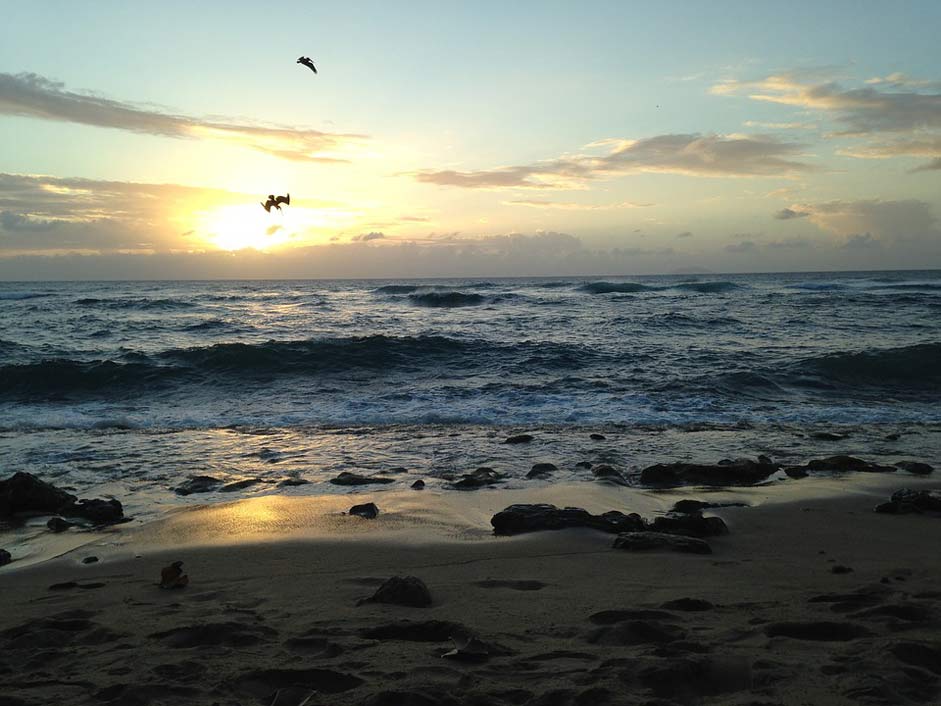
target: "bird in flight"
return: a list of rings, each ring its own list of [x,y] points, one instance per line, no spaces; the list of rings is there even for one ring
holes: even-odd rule
[[[296,63],[306,66],[312,70],[314,74],[317,74],[317,70],[313,62],[309,57],[302,56],[298,58]]]
[[[279,196],[269,195],[267,201],[261,203],[261,204],[269,214],[272,206],[281,212],[280,204],[290,205],[290,193],[285,196]]]

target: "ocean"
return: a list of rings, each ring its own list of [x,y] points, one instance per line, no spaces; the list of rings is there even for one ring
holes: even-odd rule
[[[57,282],[0,283],[0,472],[30,471],[84,496],[113,494],[137,518],[147,519],[181,503],[229,500],[253,494],[348,492],[325,481],[342,471],[391,473],[396,488],[485,465],[509,474],[508,485],[523,484],[531,463],[546,461],[561,467],[554,481],[591,477],[576,461],[610,462],[630,473],[648,463],[686,459],[702,461],[761,453],[796,462],[813,453],[858,453],[874,458],[936,460],[941,438],[941,271],[639,277],[365,281]],[[225,483],[248,480],[234,491],[183,497],[172,490],[190,475],[212,475]],[[533,433],[532,445],[503,445],[507,434]],[[286,479],[310,481],[303,485],[279,486]]]

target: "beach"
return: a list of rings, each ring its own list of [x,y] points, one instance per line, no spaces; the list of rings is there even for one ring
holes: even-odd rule
[[[934,516],[873,513],[897,488],[935,489],[938,481],[899,473],[829,476],[743,488],[642,490],[598,483],[560,484],[533,490],[482,490],[474,492],[384,492],[293,498],[270,496],[178,510],[155,522],[87,535],[90,542],[53,559],[0,570],[4,607],[0,628],[3,704],[703,704],[781,704],[938,703],[941,650],[937,637],[941,584],[932,557],[941,541],[941,523]],[[679,499],[742,504],[706,510],[727,524],[729,533],[708,538],[712,554],[620,551],[611,547],[615,535],[590,529],[546,531],[494,537],[488,519],[510,504],[542,502],[583,507],[593,513],[632,510],[652,519]],[[432,604],[420,607],[361,601],[392,576],[416,576],[428,587]],[[180,560],[189,585],[161,590],[161,568]],[[485,654],[446,658],[453,639],[478,638]],[[350,505],[373,499],[381,509],[375,520],[346,515]]]

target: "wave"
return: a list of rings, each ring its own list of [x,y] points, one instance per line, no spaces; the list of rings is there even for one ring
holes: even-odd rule
[[[743,286],[729,281],[709,281],[705,282],[684,282],[673,285],[673,288],[687,291],[691,291],[701,293],[723,293],[738,290],[743,288]]]
[[[194,308],[194,303],[186,301],[166,298],[158,299],[139,298],[133,299],[109,298],[81,298],[72,302],[79,306],[85,306],[112,309],[166,310]]]
[[[208,331],[221,330],[230,328],[230,324],[224,320],[218,319],[209,320],[184,326],[182,330],[191,332]]]
[[[579,287],[579,290],[593,294],[624,293],[636,293],[648,291],[656,291],[660,288],[637,283],[629,282],[614,282],[601,281],[585,283]]]
[[[937,388],[941,385],[941,343],[927,343],[901,347],[829,354],[803,360],[798,365],[798,370],[818,376],[825,381],[846,384],[863,384],[881,387],[895,386]]]
[[[419,286],[413,285],[385,285],[375,289],[373,293],[386,294],[407,294],[415,292],[419,289]]]
[[[50,293],[38,292],[5,291],[5,292],[0,291],[0,300],[9,300],[13,301],[47,297],[52,295]]]
[[[787,289],[810,291],[814,292],[821,291],[840,291],[848,289],[847,284],[830,282],[802,282],[787,285]]]
[[[451,292],[426,292],[428,293],[413,294],[409,295],[409,300],[417,306],[441,308],[448,308],[479,305],[487,302],[486,298],[478,294],[473,293]]]

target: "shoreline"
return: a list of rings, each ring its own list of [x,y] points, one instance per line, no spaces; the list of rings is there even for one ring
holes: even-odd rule
[[[264,522],[238,541],[220,541],[237,516],[260,516],[261,500],[233,503],[212,518],[202,511],[176,512],[159,532],[150,531],[93,564],[80,563],[87,549],[0,575],[9,608],[0,619],[0,640],[16,703],[271,704],[294,689],[319,692],[311,704],[626,704],[879,703],[878,698],[928,704],[939,694],[932,659],[941,660],[937,637],[941,580],[926,562],[941,541],[941,523],[935,517],[879,515],[871,509],[892,492],[887,479],[871,476],[847,494],[848,483],[832,483],[829,496],[780,501],[773,486],[733,490],[758,502],[758,506],[717,509],[731,534],[710,539],[713,555],[623,552],[611,548],[613,536],[590,530],[561,530],[498,538],[449,539],[442,529],[465,526],[512,491],[462,493],[465,518],[449,523],[417,522],[386,532],[381,521],[401,512],[392,501],[376,521],[319,513],[330,520],[313,534],[266,539]],[[416,575],[425,582],[433,598],[430,608],[355,603],[392,575]],[[489,645],[489,655],[480,662],[454,662],[440,656],[453,646],[445,634],[460,625]],[[156,585],[162,565],[180,559],[191,583],[182,590],[161,591]],[[324,532],[337,517],[372,529],[362,534]],[[705,603],[693,611],[664,606],[688,597]],[[208,543],[193,535],[194,523],[214,528]],[[671,500],[704,494],[684,489],[663,494]],[[629,494],[606,487],[595,501]],[[72,581],[72,589],[50,590],[48,586]],[[29,657],[42,647],[43,664]],[[52,669],[56,679],[43,679],[40,672]],[[200,541],[181,546],[183,535]],[[311,530],[303,515],[296,525]]]

